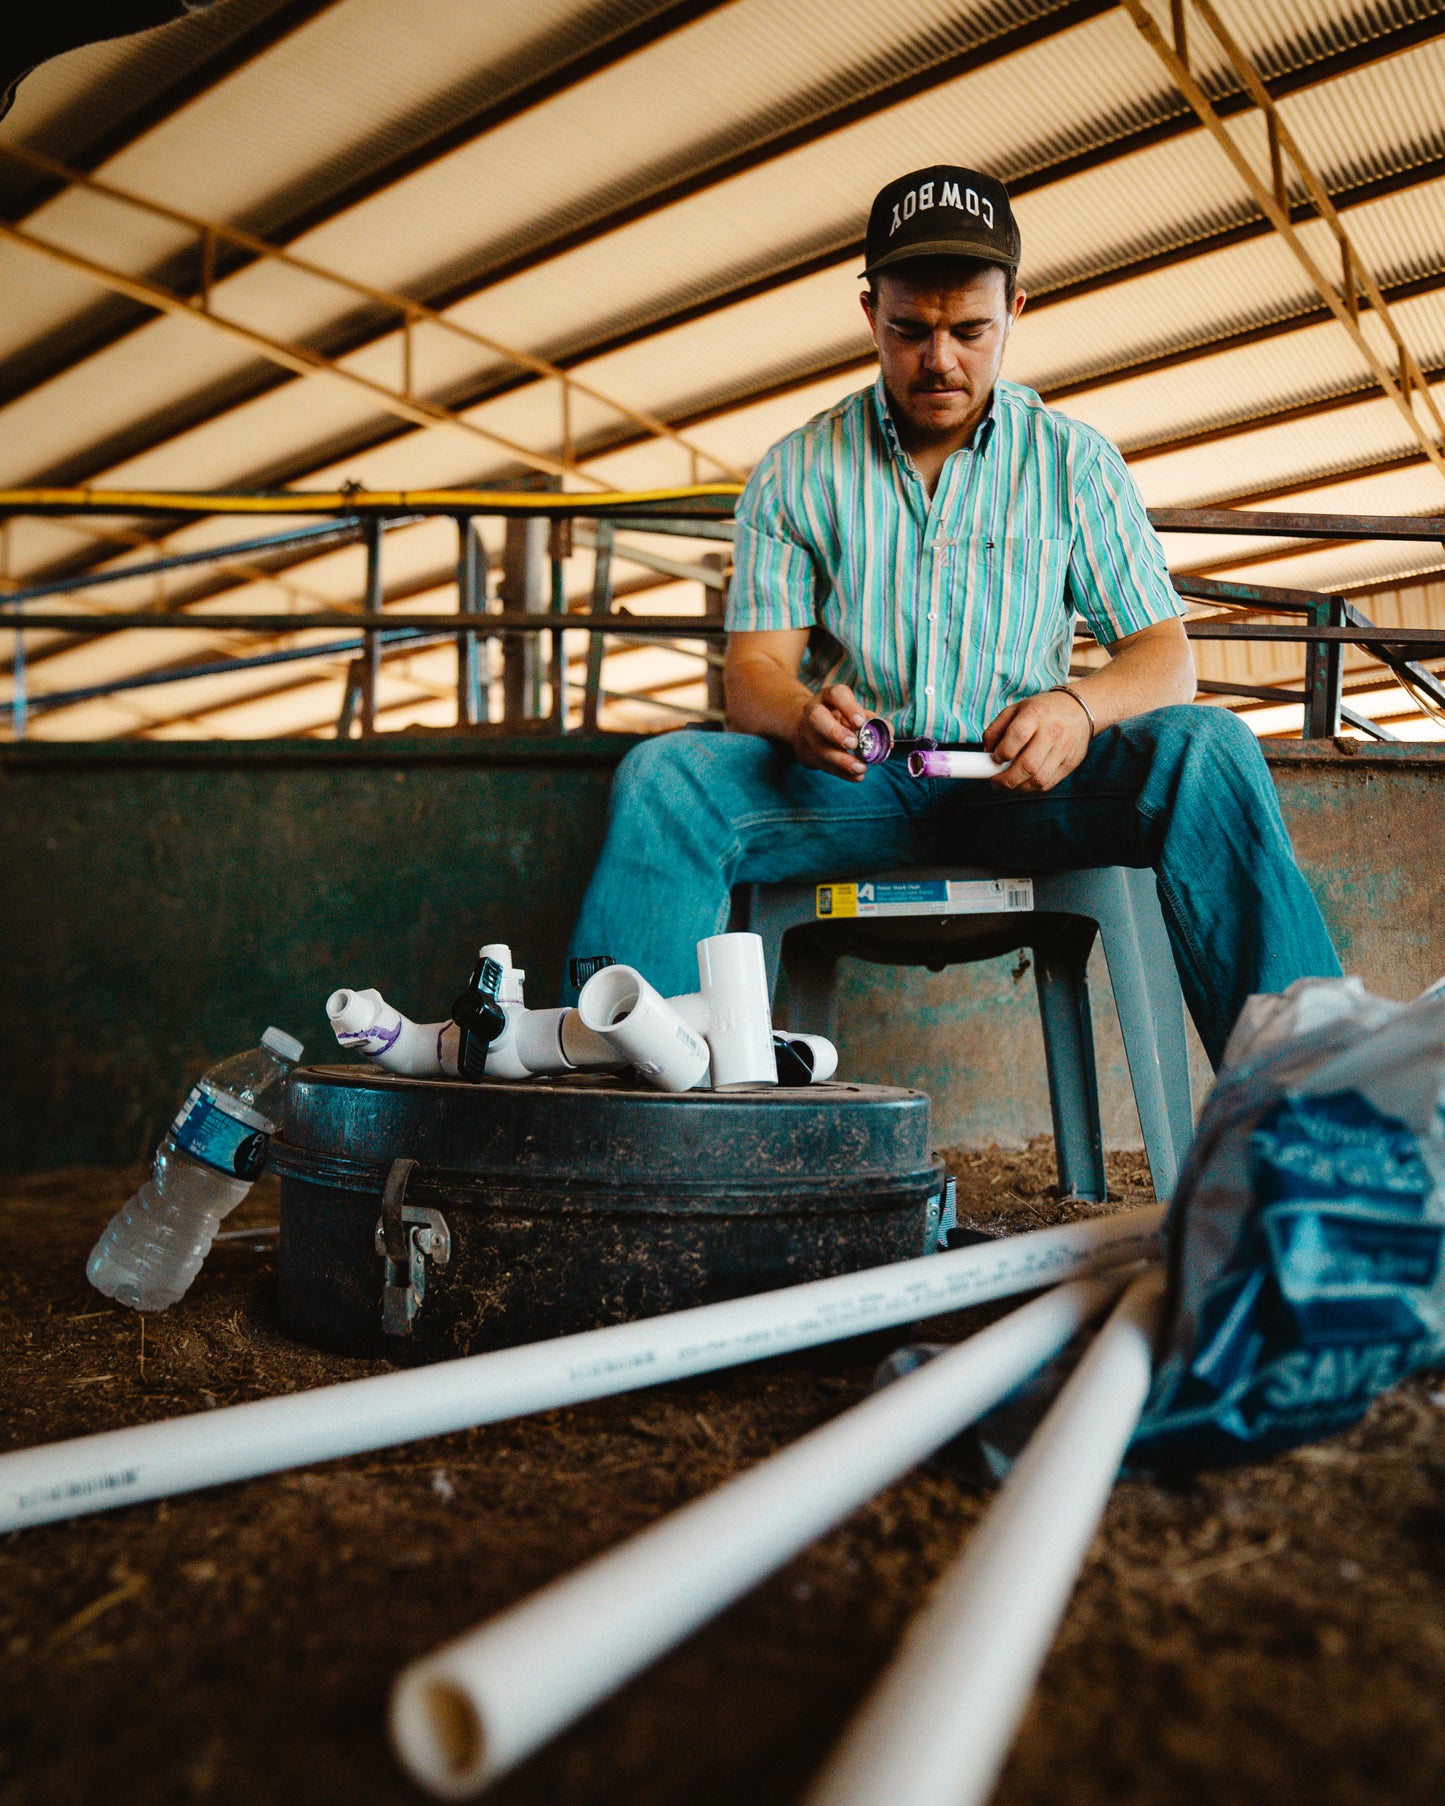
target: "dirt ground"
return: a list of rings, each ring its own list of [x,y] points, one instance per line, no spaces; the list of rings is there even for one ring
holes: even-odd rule
[[[7,1806],[204,1802],[369,1806],[417,1801],[383,1741],[384,1700],[398,1666],[765,1455],[860,1397],[897,1331],[884,1338],[284,1475],[0,1537],[0,1800]],[[1133,1480],[1118,1487],[996,1800],[999,1806],[1255,1806],[1445,1801],[1445,1379],[1405,1385],[1351,1434],[1269,1464],[1169,1486]],[[495,1806],[779,1806],[794,1803],[917,1608],[988,1502],[940,1472],[910,1475],[494,1790]],[[143,1320],[89,1291],[82,1264],[93,1238],[139,1174],[86,1171],[0,1181],[0,1223],[13,1272],[0,1315],[0,1431],[8,1448],[323,1383],[373,1369],[292,1345],[273,1320],[274,1241],[221,1243],[189,1297],[166,1315]],[[1012,1230],[1059,1219],[1048,1148],[953,1156],[966,1220]],[[263,1180],[227,1228],[276,1221],[275,1190]],[[1148,1198],[1141,1158],[1112,1162],[1121,1202]]]

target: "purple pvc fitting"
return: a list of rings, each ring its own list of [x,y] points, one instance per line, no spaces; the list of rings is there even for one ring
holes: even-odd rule
[[[857,732],[857,755],[866,766],[886,762],[893,750],[893,737],[891,728],[885,720],[876,717],[868,719]]]
[[[892,757],[909,754],[915,751],[932,751],[936,746],[936,740],[929,736],[896,739],[889,724],[881,718],[874,717],[866,721],[858,731],[857,742],[857,756],[867,765],[882,763]]]

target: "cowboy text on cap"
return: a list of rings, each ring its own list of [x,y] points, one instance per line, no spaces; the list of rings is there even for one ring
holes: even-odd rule
[[[889,238],[899,230],[904,222],[913,218],[916,212],[931,209],[935,206],[951,207],[981,218],[988,230],[994,227],[994,208],[988,197],[982,196],[970,185],[961,189],[955,181],[945,180],[940,185],[931,180],[909,191],[900,202],[894,203]],[[935,186],[941,186],[941,193],[935,203]]]

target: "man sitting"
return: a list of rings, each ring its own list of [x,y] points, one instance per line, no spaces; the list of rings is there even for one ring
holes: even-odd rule
[[[1016,288],[1019,233],[1003,186],[981,173],[942,165],[902,177],[880,191],[869,218],[864,309],[879,352],[880,379],[790,434],[758,463],[739,501],[725,673],[730,733],[673,733],[640,745],[619,766],[607,837],[573,936],[574,953],[606,952],[641,969],[665,995],[696,987],[695,941],[726,929],[734,884],[851,876],[894,866],[967,864],[1026,874],[1112,864],[1153,868],[1184,995],[1211,1061],[1216,1063],[1245,996],[1340,970],[1328,933],[1294,858],[1268,771],[1251,730],[1226,710],[1193,707],[1194,664],[1160,545],[1118,450],[1096,430],[1046,408],[1032,390],[998,379],[1003,353],[1026,296]],[[857,728],[876,713],[900,735],[983,743],[1005,767],[991,781],[918,780],[897,760],[869,767],[857,757]],[[1075,616],[1111,654],[1104,668],[1069,682]]]

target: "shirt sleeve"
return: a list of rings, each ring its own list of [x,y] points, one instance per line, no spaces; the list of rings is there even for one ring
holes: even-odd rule
[[[788,520],[780,489],[777,452],[770,452],[755,469],[740,496],[735,515],[734,571],[726,609],[726,627],[731,632],[771,631],[814,627],[817,619],[817,574],[813,553]]]
[[[1104,440],[1075,494],[1075,530],[1070,558],[1068,589],[1070,602],[1101,644],[1107,645],[1158,622],[1179,617],[1184,611],[1170,581],[1161,543],[1148,520],[1142,499],[1117,447]]]

